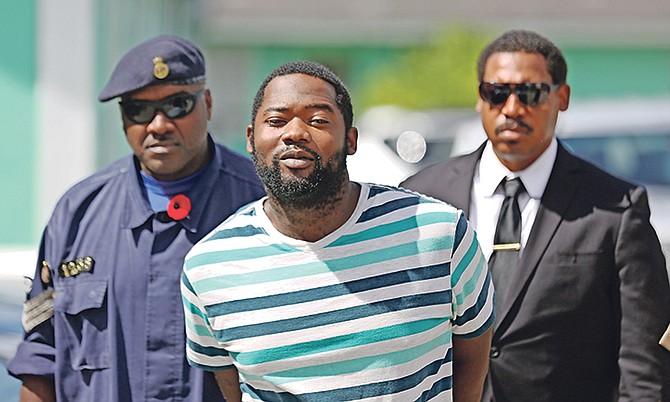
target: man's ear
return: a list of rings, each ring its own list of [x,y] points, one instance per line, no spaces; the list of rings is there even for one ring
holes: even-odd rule
[[[207,121],[211,120],[212,104],[212,100],[211,93],[209,89],[206,89],[204,94],[207,111]]]
[[[571,89],[569,85],[567,84],[562,84],[557,90],[557,94],[559,98],[559,109],[560,111],[564,111],[568,109],[570,97]]]
[[[482,110],[483,105],[483,101],[482,99],[478,97],[475,107],[475,109],[477,112],[481,112]]]
[[[254,145],[253,141],[253,128],[251,124],[247,126],[246,131],[246,150],[249,155],[253,154]]]
[[[348,132],[346,137],[347,143],[347,155],[351,155],[355,154],[357,150],[357,146],[358,136],[359,135],[358,130],[356,127],[352,126]]]

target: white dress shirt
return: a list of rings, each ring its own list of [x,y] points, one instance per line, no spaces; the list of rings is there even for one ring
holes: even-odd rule
[[[477,165],[473,181],[469,219],[475,230],[482,250],[487,259],[492,255],[492,246],[501,206],[504,199],[504,192],[500,184],[503,178],[511,179],[516,177],[520,178],[526,190],[519,195],[519,206],[521,210],[521,221],[522,225],[521,238],[521,254],[526,244],[540,204],[540,200],[544,192],[556,158],[558,147],[556,138],[552,138],[550,145],[537,160],[524,170],[515,172],[509,171],[498,159],[493,150],[491,142],[487,142],[481,158]]]

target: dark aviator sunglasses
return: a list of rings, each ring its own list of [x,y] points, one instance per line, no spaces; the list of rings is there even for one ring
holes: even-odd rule
[[[523,83],[515,84],[488,82],[482,82],[479,86],[479,93],[482,99],[493,106],[499,106],[504,104],[512,93],[516,95],[520,102],[528,106],[537,106],[546,102],[552,89],[558,88],[561,84],[535,83]]]
[[[185,92],[181,92],[167,97],[159,101],[151,101],[131,99],[125,100],[119,102],[123,115],[134,123],[141,124],[146,124],[152,121],[158,111],[163,113],[170,119],[174,119],[181,118],[191,113],[195,106],[197,98],[206,90],[202,89],[194,94]]]

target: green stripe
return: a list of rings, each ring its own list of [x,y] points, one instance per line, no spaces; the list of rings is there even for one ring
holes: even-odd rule
[[[343,236],[326,247],[334,247],[347,245],[357,243],[362,241],[376,239],[388,236],[394,234],[437,223],[450,222],[455,221],[456,213],[432,212],[416,216],[409,217],[402,220],[373,227],[359,233],[352,234]]]
[[[479,279],[486,264],[484,259],[482,258],[478,264],[473,274],[469,280],[464,284],[463,288],[463,292],[456,294],[456,301],[458,305],[462,305],[465,298],[475,291],[479,292],[479,288],[477,288],[477,283]]]
[[[199,307],[190,302],[186,297],[182,296],[182,300],[185,310],[189,312],[194,315],[200,316],[203,320],[207,321],[207,315],[202,312]]]
[[[189,315],[185,313],[185,326],[195,333],[200,336],[211,338],[212,337],[212,333],[207,327],[200,324],[197,324],[191,320]],[[195,316],[202,317],[203,321],[209,324],[209,320],[206,314],[203,313],[198,307],[182,296],[182,300],[185,310]]]
[[[219,290],[237,286],[244,286],[305,277],[331,272],[336,272],[381,262],[431,251],[448,249],[453,247],[453,236],[445,236],[436,238],[421,240],[343,258],[270,269],[257,272],[210,277],[191,283],[199,294],[215,290]]]
[[[284,254],[291,252],[296,252],[296,249],[280,244],[274,244],[267,246],[207,252],[194,255],[184,262],[184,270],[187,271],[197,266],[220,263],[260,258]]]
[[[343,349],[414,335],[431,329],[443,323],[446,320],[433,318],[364,331],[315,341],[299,343],[287,346],[267,349],[246,353],[237,354],[231,353],[235,360],[244,365],[253,365],[314,354]]]
[[[408,362],[414,360],[420,356],[424,355],[437,348],[444,348],[451,340],[451,332],[447,331],[436,338],[421,345],[399,351],[340,362],[329,363],[281,371],[261,376],[243,374],[248,381],[261,380],[265,380],[278,385],[307,379],[341,375],[368,370],[397,366]],[[445,347],[445,356],[447,351]]]
[[[208,338],[212,338],[212,335],[208,328],[202,325],[198,324],[196,324],[187,317],[185,320],[185,326],[193,332],[199,336]]]
[[[460,260],[458,265],[453,267],[452,275],[452,284],[460,283],[460,278],[461,276],[467,268],[472,259],[476,256],[478,249],[478,243],[473,236],[473,241],[470,242],[468,249],[465,253],[462,259]],[[463,244],[461,241],[461,245]]]

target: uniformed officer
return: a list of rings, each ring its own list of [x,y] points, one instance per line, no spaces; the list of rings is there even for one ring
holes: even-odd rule
[[[185,359],[184,321],[179,286],[183,258],[192,245],[243,204],[259,198],[264,192],[250,160],[214,142],[207,129],[213,99],[205,82],[205,63],[202,53],[194,43],[176,36],[159,36],[142,43],[122,57],[98,99],[103,102],[119,97],[124,130],[133,153],[76,184],[59,201],[43,233],[35,278],[24,307],[23,322],[26,334],[8,368],[9,373],[22,380],[21,401],[215,401],[221,398],[212,374],[189,367]]]

